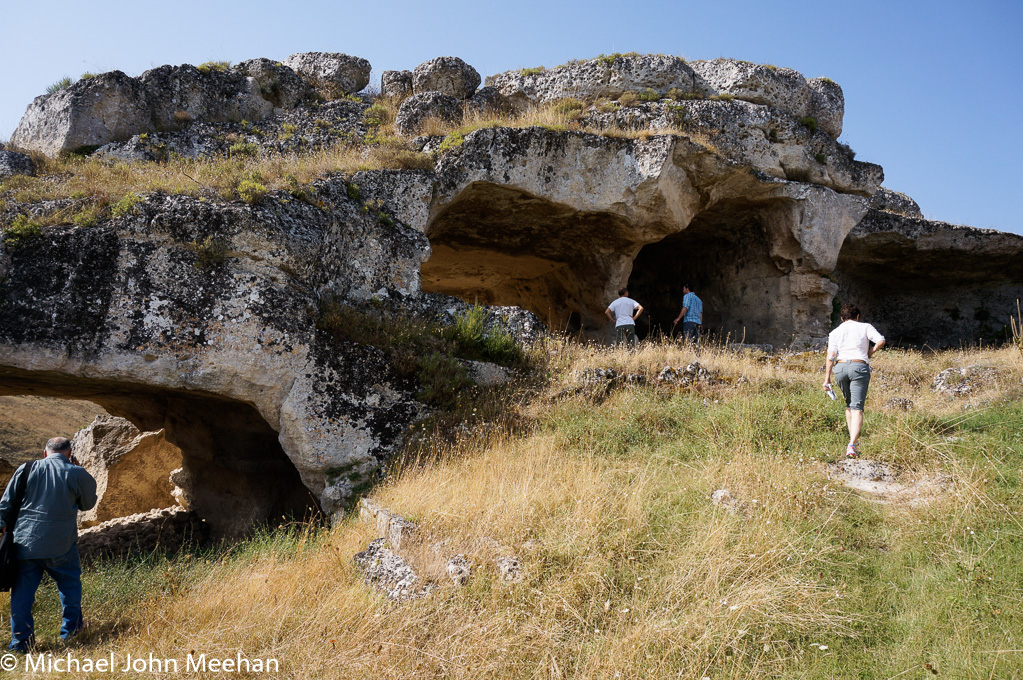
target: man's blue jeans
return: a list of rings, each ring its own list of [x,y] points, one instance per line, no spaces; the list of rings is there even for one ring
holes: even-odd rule
[[[12,639],[9,649],[25,651],[34,643],[34,622],[32,611],[36,593],[44,572],[53,578],[58,588],[62,609],[61,639],[67,640],[84,625],[81,604],[82,588],[78,545],[74,544],[66,555],[56,558],[19,560],[17,579],[11,593],[11,617]]]

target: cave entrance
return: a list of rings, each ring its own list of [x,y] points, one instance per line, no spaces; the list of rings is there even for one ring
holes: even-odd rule
[[[642,338],[650,334],[681,335],[681,322],[676,328],[672,323],[681,310],[682,284],[688,282],[704,305],[703,328],[712,337],[731,342],[778,343],[788,341],[792,331],[791,303],[789,297],[786,261],[773,257],[768,236],[768,215],[778,206],[770,202],[733,201],[718,204],[696,215],[685,230],[643,247],[634,260],[629,285],[630,294],[646,309],[647,322],[638,324],[637,331]]]
[[[603,331],[607,323],[602,314],[610,300],[606,294],[620,285],[623,263],[627,263],[638,248],[629,237],[630,227],[622,217],[609,213],[585,212],[566,205],[554,203],[512,188],[479,181],[467,187],[449,204],[432,217],[426,231],[433,253],[421,269],[423,291],[445,294],[486,305],[515,305],[533,312],[553,330],[586,334]]]
[[[143,431],[165,430],[165,438],[181,450],[185,484],[191,507],[210,526],[213,537],[237,537],[259,525],[279,522],[284,518],[305,518],[319,511],[316,500],[302,482],[298,472],[279,444],[278,435],[251,405],[212,394],[168,389],[4,367],[0,369],[0,395],[31,395],[93,402],[112,415],[123,417]]]

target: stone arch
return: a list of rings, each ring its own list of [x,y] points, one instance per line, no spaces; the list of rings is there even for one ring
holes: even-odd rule
[[[164,429],[167,440],[182,449],[183,482],[193,510],[208,523],[214,537],[239,536],[258,524],[279,522],[282,517],[307,517],[318,510],[317,501],[303,483],[297,470],[279,443],[278,435],[251,404],[204,392],[179,390],[108,380],[86,378],[53,372],[3,367],[0,371],[0,395],[32,395],[86,400],[97,404],[111,414],[126,418],[142,430]]]

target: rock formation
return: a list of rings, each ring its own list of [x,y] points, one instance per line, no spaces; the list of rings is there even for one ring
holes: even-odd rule
[[[79,514],[79,526],[92,526],[108,520],[167,507],[173,504],[174,485],[169,480],[170,471],[181,466],[181,450],[166,441],[163,430],[142,433],[126,419],[100,415],[88,427],[78,432],[73,439],[73,451],[78,461],[96,480],[99,500],[94,508]]]
[[[892,342],[964,338],[980,323],[1001,321],[1004,307],[1020,292],[1022,237],[927,222],[910,198],[880,189],[884,172],[838,143],[845,100],[837,84],[784,69],[728,60],[694,62],[658,55],[614,55],[558,67],[494,75],[478,93],[478,74],[461,60],[442,57],[405,72],[387,72],[386,93],[403,101],[394,127],[411,138],[430,116],[454,126],[467,114],[540,105],[568,106],[575,127],[490,127],[406,140],[410,149],[432,153],[433,169],[364,171],[348,177],[328,176],[293,192],[271,192],[252,205],[209,197],[150,194],[120,217],[105,217],[89,228],[60,224],[7,241],[0,248],[0,394],[48,394],[89,399],[145,430],[159,430],[183,452],[180,472],[191,507],[220,534],[236,533],[273,515],[342,510],[369,485],[411,424],[425,413],[414,378],[398,370],[386,351],[334,335],[322,321],[329,306],[446,319],[472,302],[497,306],[490,318],[528,336],[540,324],[598,339],[608,332],[603,310],[624,282],[646,308],[639,333],[671,332],[685,278],[705,301],[704,328],[737,342],[814,344],[830,329],[834,299],[856,299]],[[105,158],[160,160],[175,152],[186,156],[271,155],[359,143],[381,124],[366,120],[371,104],[347,97],[307,107],[308,86],[327,99],[365,86],[369,64],[352,56],[307,53],[279,63],[257,58],[230,68],[160,67],[135,80],[117,72],[90,78],[31,104],[13,144],[52,155],[98,144]],[[52,213],[55,205],[22,204],[4,192],[0,218]],[[262,115],[258,128],[237,118]]]

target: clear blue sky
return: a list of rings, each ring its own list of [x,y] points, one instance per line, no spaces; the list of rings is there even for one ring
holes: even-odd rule
[[[409,69],[437,55],[461,56],[484,76],[516,68],[558,64],[603,53],[631,51],[676,54],[692,60],[727,57],[794,68],[808,77],[827,76],[843,86],[846,102],[843,140],[858,152],[858,158],[883,165],[888,187],[916,198],[927,218],[1023,233],[1015,198],[1023,186],[1023,135],[1019,129],[1023,108],[1023,0],[805,2],[749,0],[652,0],[647,2],[526,0],[495,3],[484,0],[347,1],[184,0],[160,4],[104,0],[4,0],[0,9],[0,140],[8,139],[29,102],[62,76],[119,69],[133,76],[158,65],[267,57],[281,60],[298,51],[334,51],[364,57],[373,64],[375,80],[384,69]]]

